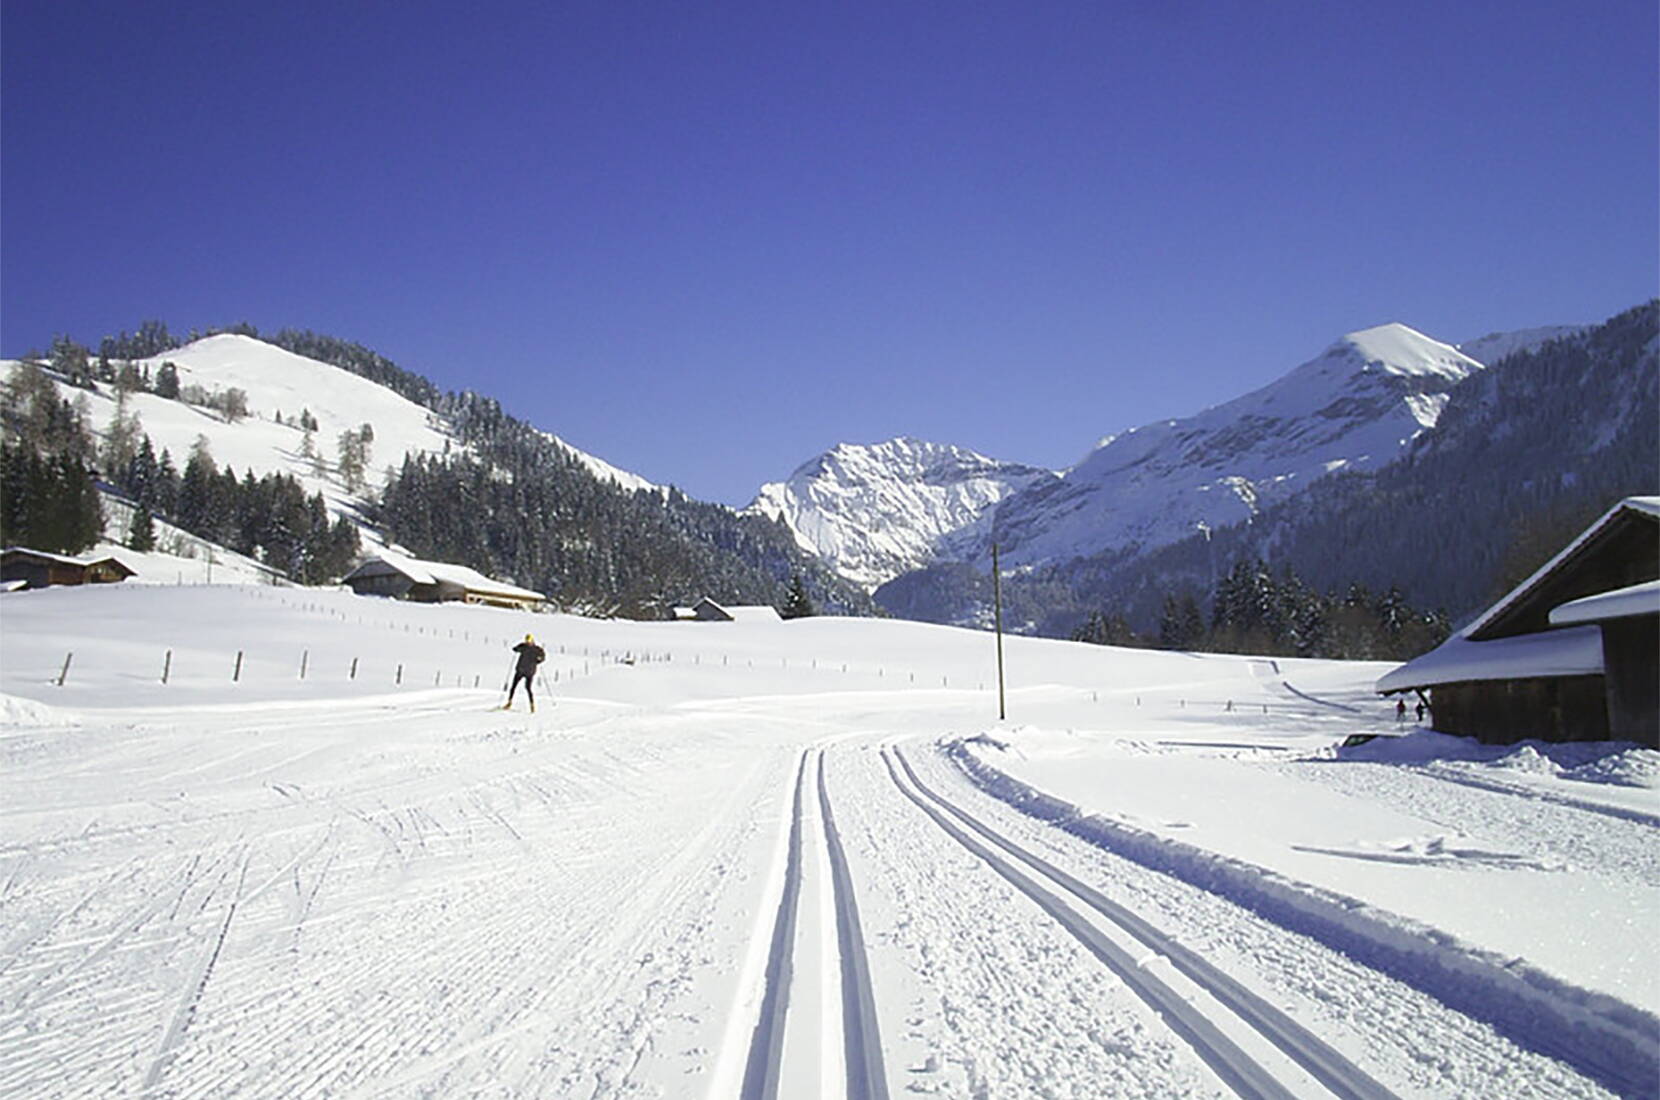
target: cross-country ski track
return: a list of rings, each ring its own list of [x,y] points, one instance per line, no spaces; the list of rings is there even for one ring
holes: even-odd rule
[[[1544,1097],[1655,1096],[1660,1031],[1643,974],[1623,965],[1561,973],[1571,943],[1515,952],[1525,913],[1476,938],[1443,896],[1560,898],[1650,918],[1660,881],[1653,802],[1637,787],[1555,786],[1543,771],[1486,773],[1456,760],[1347,764],[1330,749],[1353,732],[1392,732],[1389,711],[1366,693],[1373,667],[1141,653],[1011,638],[1013,724],[988,719],[986,635],[906,624],[825,620],[767,626],[600,623],[307,595],[336,609],[443,627],[537,624],[562,675],[538,690],[539,712],[492,712],[493,691],[333,683],[309,698],[291,682],[161,690],[99,669],[96,639],[61,639],[44,600],[7,603],[0,740],[0,1096],[273,1096],[846,1097]],[[274,599],[229,589],[202,594],[204,653],[174,658],[186,668]],[[54,651],[74,644],[87,681],[57,688]],[[458,663],[481,648],[473,638],[433,657]],[[345,648],[310,665],[347,668]]]

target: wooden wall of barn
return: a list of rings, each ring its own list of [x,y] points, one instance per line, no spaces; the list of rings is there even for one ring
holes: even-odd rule
[[[1446,733],[1477,738],[1484,743],[1501,744],[1530,739],[1557,741],[1598,741],[1610,739],[1604,676],[1598,675],[1460,683],[1432,686],[1430,693],[1434,729]]]

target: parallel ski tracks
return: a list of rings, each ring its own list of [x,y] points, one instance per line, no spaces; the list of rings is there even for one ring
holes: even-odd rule
[[[1253,1100],[1287,1100],[1308,1095],[1313,1083],[1343,1100],[1386,1100],[1395,1094],[1280,1009],[1125,907],[991,828],[926,785],[896,747],[884,747],[882,755],[894,785],[945,832],[1040,907],[1106,965],[1167,1022],[1235,1093]],[[1279,1057],[1265,1058],[1246,1050],[1238,1039],[1253,1034],[1277,1050]]]
[[[879,1027],[859,911],[848,860],[835,823],[825,775],[823,749],[804,751],[796,776],[783,887],[774,923],[759,1016],[751,1040],[740,1096],[745,1100],[773,1100],[779,1096],[785,1035],[796,973],[795,957],[802,939],[799,915],[805,846],[803,825],[810,784],[816,787],[836,921],[845,1094],[849,1100],[887,1100],[889,1095]]]

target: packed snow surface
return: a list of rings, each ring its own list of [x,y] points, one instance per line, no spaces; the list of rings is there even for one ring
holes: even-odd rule
[[[358,598],[345,591],[247,585],[132,584],[0,594],[0,1096],[44,1096],[1231,1096],[1655,1096],[1659,1079],[1660,754],[1631,745],[1486,747],[1401,725],[1369,688],[1385,666],[1119,650],[1057,641],[1007,638],[1007,720],[999,721],[995,650],[987,633],[878,620],[642,624]],[[499,710],[514,642],[531,632],[546,649],[535,710]]]

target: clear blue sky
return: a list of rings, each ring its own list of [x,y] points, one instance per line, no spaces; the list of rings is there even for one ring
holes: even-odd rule
[[[911,434],[1053,468],[1072,464],[1103,434],[1217,403],[1277,377],[1347,331],[1397,319],[1445,340],[1548,323],[1595,321],[1655,295],[1660,278],[1660,113],[1654,0],[1452,2],[710,3],[150,3],[4,0],[0,28],[0,352],[13,357],[64,332],[87,343],[158,317],[178,331],[236,322],[309,328],[365,343],[449,389],[472,388],[603,458],[707,499],[738,503],[828,445]]]

